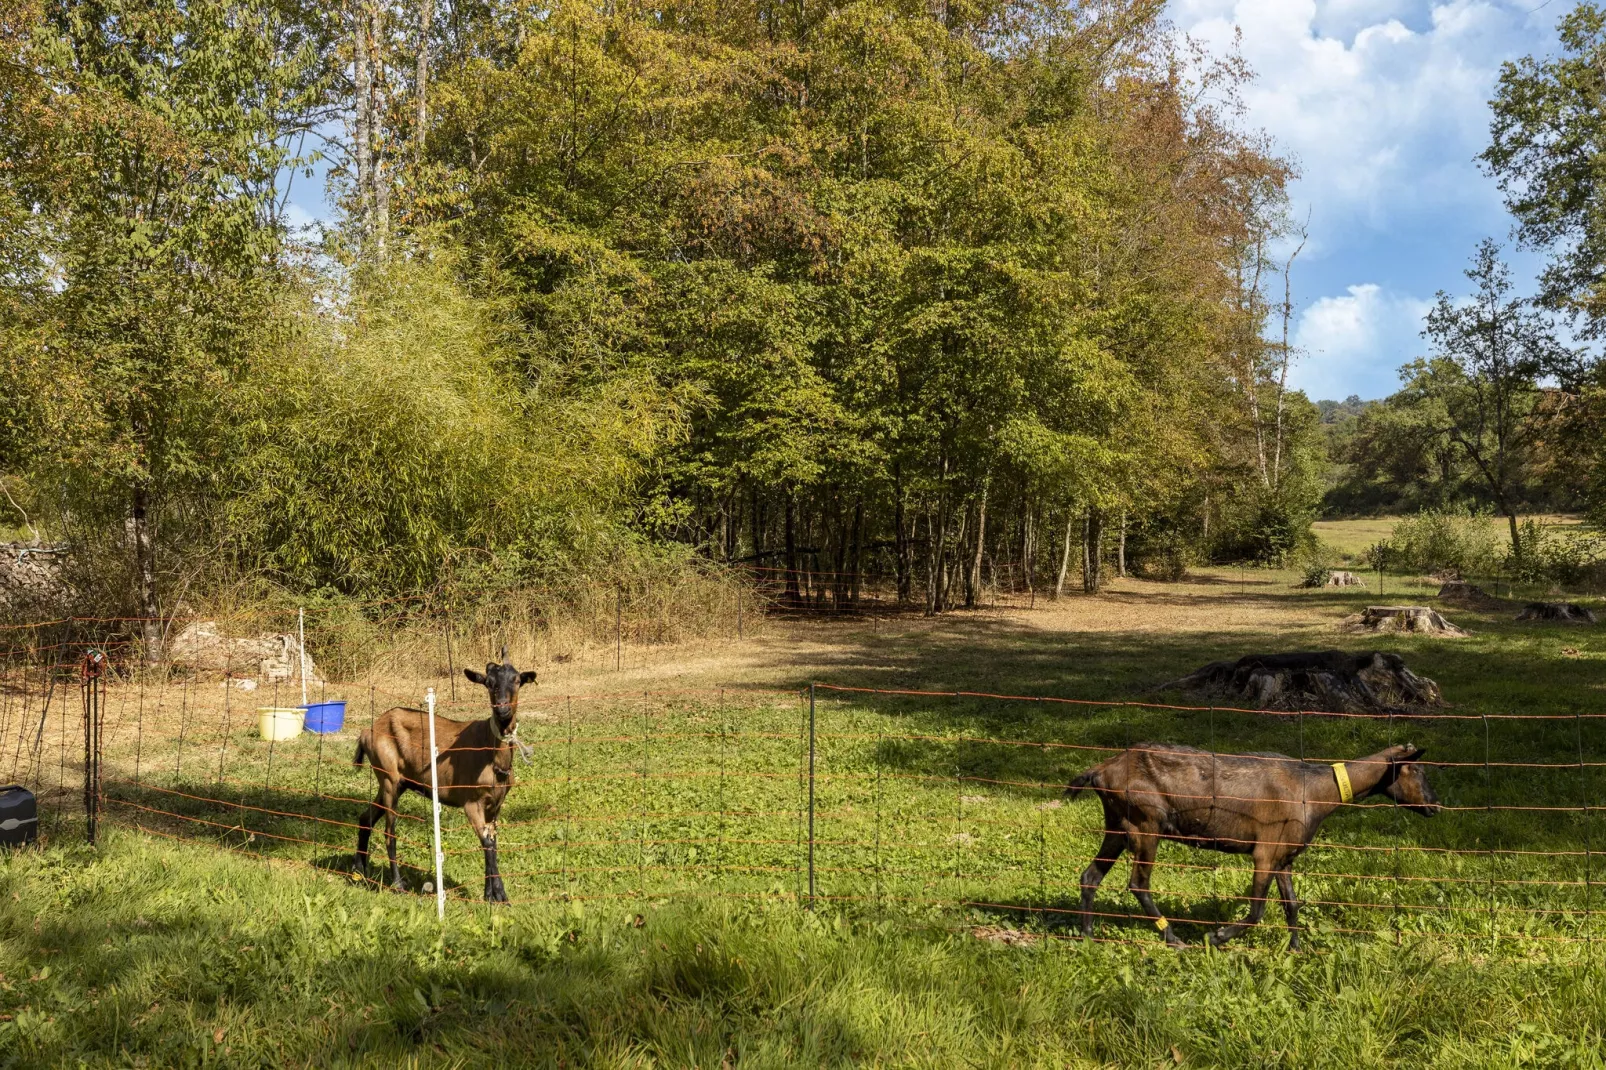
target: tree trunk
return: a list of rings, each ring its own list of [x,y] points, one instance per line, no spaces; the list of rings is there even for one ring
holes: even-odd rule
[[[381,89],[383,73],[380,43],[382,39],[381,8],[376,3],[369,8],[370,26],[369,45],[371,49],[370,89],[372,94],[370,105],[370,129],[374,139],[371,173],[373,188],[375,250],[383,258],[388,238],[389,216],[389,182],[385,173],[383,146],[379,117],[384,111]]]
[[[861,499],[856,501],[853,521],[850,600],[855,607],[859,604],[861,587],[863,510],[863,503]]]
[[[786,574],[784,600],[787,605],[794,607],[801,605],[802,598],[798,582],[798,569],[795,532],[795,500],[789,493],[786,502],[784,529]]]
[[[951,607],[953,599],[953,589],[956,572],[963,567],[962,552],[968,527],[969,513],[968,508],[961,512],[959,525],[951,554],[947,552],[947,545],[945,539],[943,556],[942,583],[940,595],[940,607],[943,611]]]
[[[940,573],[940,559],[939,546],[943,536],[939,532],[940,524],[929,509],[925,515],[927,529],[926,580],[926,614],[933,615],[939,611]],[[937,516],[941,516],[940,505]]]
[[[983,494],[979,503],[976,536],[976,547],[967,590],[967,608],[974,608],[977,602],[981,583],[981,576],[985,539],[989,487],[984,485]]]
[[[1099,592],[1102,580],[1101,547],[1103,528],[1103,519],[1101,510],[1095,506],[1087,509],[1084,531],[1084,570],[1083,579],[1085,593],[1095,594]]]
[[[1034,580],[1034,574],[1033,561],[1034,557],[1033,536],[1033,515],[1029,502],[1024,508],[1022,547],[1022,569],[1025,586],[1028,593],[1033,590]]]
[[[135,558],[138,588],[137,593],[139,614],[142,619],[142,632],[144,643],[144,660],[147,665],[158,665],[163,659],[162,627],[159,617],[154,546],[150,531],[148,492],[142,484],[137,484],[132,491],[130,527]]]
[[[1280,467],[1283,441],[1286,382],[1291,355],[1289,335],[1289,323],[1291,316],[1291,269],[1294,261],[1302,250],[1305,243],[1303,239],[1284,266],[1285,298],[1282,309],[1282,331],[1281,362],[1276,399],[1275,436],[1271,484],[1273,490],[1277,490],[1280,482]]]
[[[1118,577],[1125,578],[1126,574],[1125,548],[1127,529],[1127,512],[1123,509],[1121,514],[1118,549]]]
[[[763,527],[763,518],[758,491],[756,485],[751,488],[750,495],[752,552],[756,570],[761,567],[764,550]]]
[[[420,0],[419,43],[416,65],[415,87],[416,97],[416,125],[414,145],[416,166],[421,170],[425,156],[427,121],[427,94],[429,74],[429,46],[433,17],[433,0]]]
[[[1520,542],[1518,531],[1518,521],[1516,512],[1508,507],[1504,509],[1507,516],[1511,539],[1512,553],[1515,560],[1521,562],[1523,558],[1523,549]]]
[[[360,0],[353,8],[353,59],[355,106],[354,156],[358,206],[358,229],[364,253],[368,252],[374,225],[372,147],[373,143],[372,80],[368,39],[369,23],[364,0]]]
[[[899,604],[906,604],[911,598],[911,580],[910,541],[908,537],[904,495],[900,469],[894,466],[895,495],[895,511],[896,597]]]
[[[1054,595],[1056,599],[1062,597],[1067,577],[1071,556],[1072,536],[1073,524],[1075,515],[1073,510],[1067,509],[1063,546],[1062,558],[1055,587]]]

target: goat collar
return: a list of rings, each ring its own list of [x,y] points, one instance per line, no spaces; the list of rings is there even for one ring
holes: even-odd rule
[[[1353,800],[1354,795],[1349,775],[1345,763],[1339,762],[1332,765],[1333,774],[1339,791],[1341,802],[1347,804]]]
[[[515,703],[511,709],[514,716],[514,727],[512,731],[504,733],[504,732],[494,711],[489,719],[490,727],[493,738],[500,744],[506,739],[518,744],[516,719],[517,707]]]

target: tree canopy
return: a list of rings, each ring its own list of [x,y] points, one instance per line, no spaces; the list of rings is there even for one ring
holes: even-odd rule
[[[54,533],[96,532],[114,558],[128,537],[146,608],[185,576],[267,570],[289,584],[371,594],[427,589],[469,553],[530,577],[669,546],[785,576],[787,598],[853,600],[870,574],[933,611],[976,598],[981,580],[1044,584],[1082,543],[1084,583],[1095,589],[1113,540],[1129,540],[1133,561],[1219,553],[1279,556],[1299,541],[1320,495],[1321,441],[1315,409],[1284,385],[1288,347],[1271,332],[1290,165],[1242,121],[1236,93],[1250,75],[1233,56],[1206,57],[1169,34],[1157,0],[764,6],[350,3],[337,12],[281,0],[123,1],[86,8],[35,0],[3,24],[0,216],[15,226],[4,241],[5,389],[28,400],[0,430],[0,473]],[[312,245],[285,228],[284,188],[319,156],[329,161],[340,220]]]

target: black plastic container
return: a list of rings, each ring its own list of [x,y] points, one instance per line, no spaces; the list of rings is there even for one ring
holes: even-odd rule
[[[38,827],[36,798],[33,793],[20,785],[12,785],[0,788],[0,845],[13,846],[31,843],[36,839]]]

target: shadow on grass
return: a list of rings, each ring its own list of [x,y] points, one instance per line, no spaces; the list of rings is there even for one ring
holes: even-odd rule
[[[296,861],[333,875],[350,878],[356,868],[356,823],[363,806],[311,793],[262,788],[233,791],[214,782],[183,782],[164,786],[120,783],[106,790],[107,814],[120,822],[148,829],[168,837],[207,844],[237,853]],[[434,879],[432,871],[411,860],[430,858],[429,826],[406,814],[398,823],[398,862],[407,891],[417,891]],[[375,827],[370,843],[371,857],[362,882],[377,889],[388,888],[388,868],[382,819]],[[443,880],[449,894],[469,886],[448,876]]]

